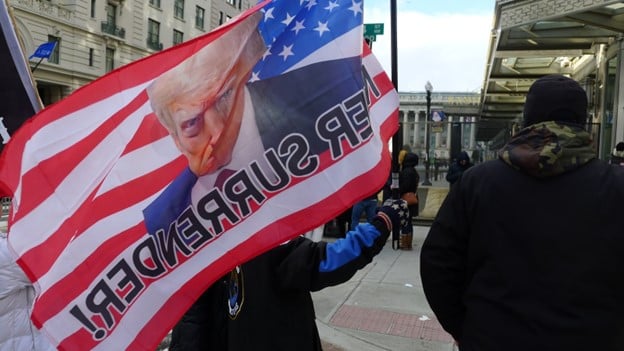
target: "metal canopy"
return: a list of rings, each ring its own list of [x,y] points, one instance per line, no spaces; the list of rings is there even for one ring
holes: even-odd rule
[[[513,124],[521,121],[523,104],[529,87],[537,79],[548,74],[562,74],[567,75],[583,83],[586,79],[593,79],[597,68],[596,60],[605,44],[609,44],[621,37],[624,32],[624,1],[610,1],[575,12],[568,9],[553,9],[560,14],[525,23],[515,24],[507,29],[501,26],[501,11],[506,11],[506,7],[520,3],[529,3],[525,0],[507,1],[498,0],[495,9],[494,29],[491,34],[490,45],[486,67],[486,75],[483,86],[479,127],[476,138],[480,141],[493,141],[500,138],[501,131],[510,129]]]

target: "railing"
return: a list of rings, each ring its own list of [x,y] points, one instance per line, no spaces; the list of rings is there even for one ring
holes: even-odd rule
[[[101,28],[102,32],[113,35],[119,37],[123,39],[125,38],[125,29],[117,26],[116,27],[115,23],[111,23],[107,21],[105,21],[101,23]]]
[[[146,42],[147,47],[153,50],[157,50],[159,51],[163,49],[163,44],[159,42],[151,40],[148,39]]]

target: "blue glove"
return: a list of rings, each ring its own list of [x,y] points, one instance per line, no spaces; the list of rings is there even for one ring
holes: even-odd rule
[[[393,236],[397,237],[401,231],[406,232],[412,232],[412,223],[411,218],[408,207],[406,201],[399,199],[387,199],[383,204],[379,211],[382,215],[380,216],[383,218],[384,213],[390,221],[391,227],[388,228],[393,232]]]

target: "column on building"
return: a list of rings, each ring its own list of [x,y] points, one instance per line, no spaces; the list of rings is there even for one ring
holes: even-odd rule
[[[470,117],[470,132],[469,149],[471,150],[475,150],[476,130],[476,118],[473,116]]]
[[[406,128],[407,116],[407,111],[403,110],[399,110],[399,122],[401,123],[402,127],[401,132],[402,130],[402,138],[404,144],[408,141],[408,128]]]
[[[413,139],[411,144],[414,148],[418,146],[419,139],[420,135],[419,126],[420,128],[420,122],[419,120],[417,111],[413,110],[414,118],[413,131],[414,139]]]
[[[421,157],[423,157],[423,162],[426,156],[424,154],[427,147],[426,143],[427,139],[427,134],[429,133],[427,121],[426,111],[422,110],[417,113],[419,114],[418,115],[417,119],[419,122],[419,126],[420,128],[420,123],[422,123],[424,134],[423,133],[422,139],[418,139],[418,145],[421,150]]]
[[[455,116],[447,116],[447,155],[448,153],[450,155],[450,151],[449,153],[448,150],[450,150],[451,144],[451,134],[453,129],[451,128],[454,117]],[[451,157],[450,156],[446,156],[449,157]]]
[[[616,70],[617,86],[616,90],[618,93],[615,97],[615,106],[624,106],[624,79],[622,79],[624,72],[624,45],[622,41],[618,41],[619,49],[618,54],[619,58]],[[614,125],[614,131],[612,131],[613,143],[613,148],[619,142],[624,140],[624,108],[616,108],[613,115]]]
[[[435,135],[435,145],[434,149],[438,150],[441,146],[442,133],[441,132],[437,132],[433,135]]]

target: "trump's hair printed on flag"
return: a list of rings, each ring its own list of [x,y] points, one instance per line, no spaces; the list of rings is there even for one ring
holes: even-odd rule
[[[249,78],[253,67],[267,49],[257,29],[258,22],[262,19],[262,13],[256,13],[246,19],[219,38],[173,69],[157,78],[147,89],[153,111],[172,136],[178,148],[189,160],[190,169],[198,176],[214,171],[230,161],[233,146],[237,139],[244,107],[243,93],[242,88]]]

